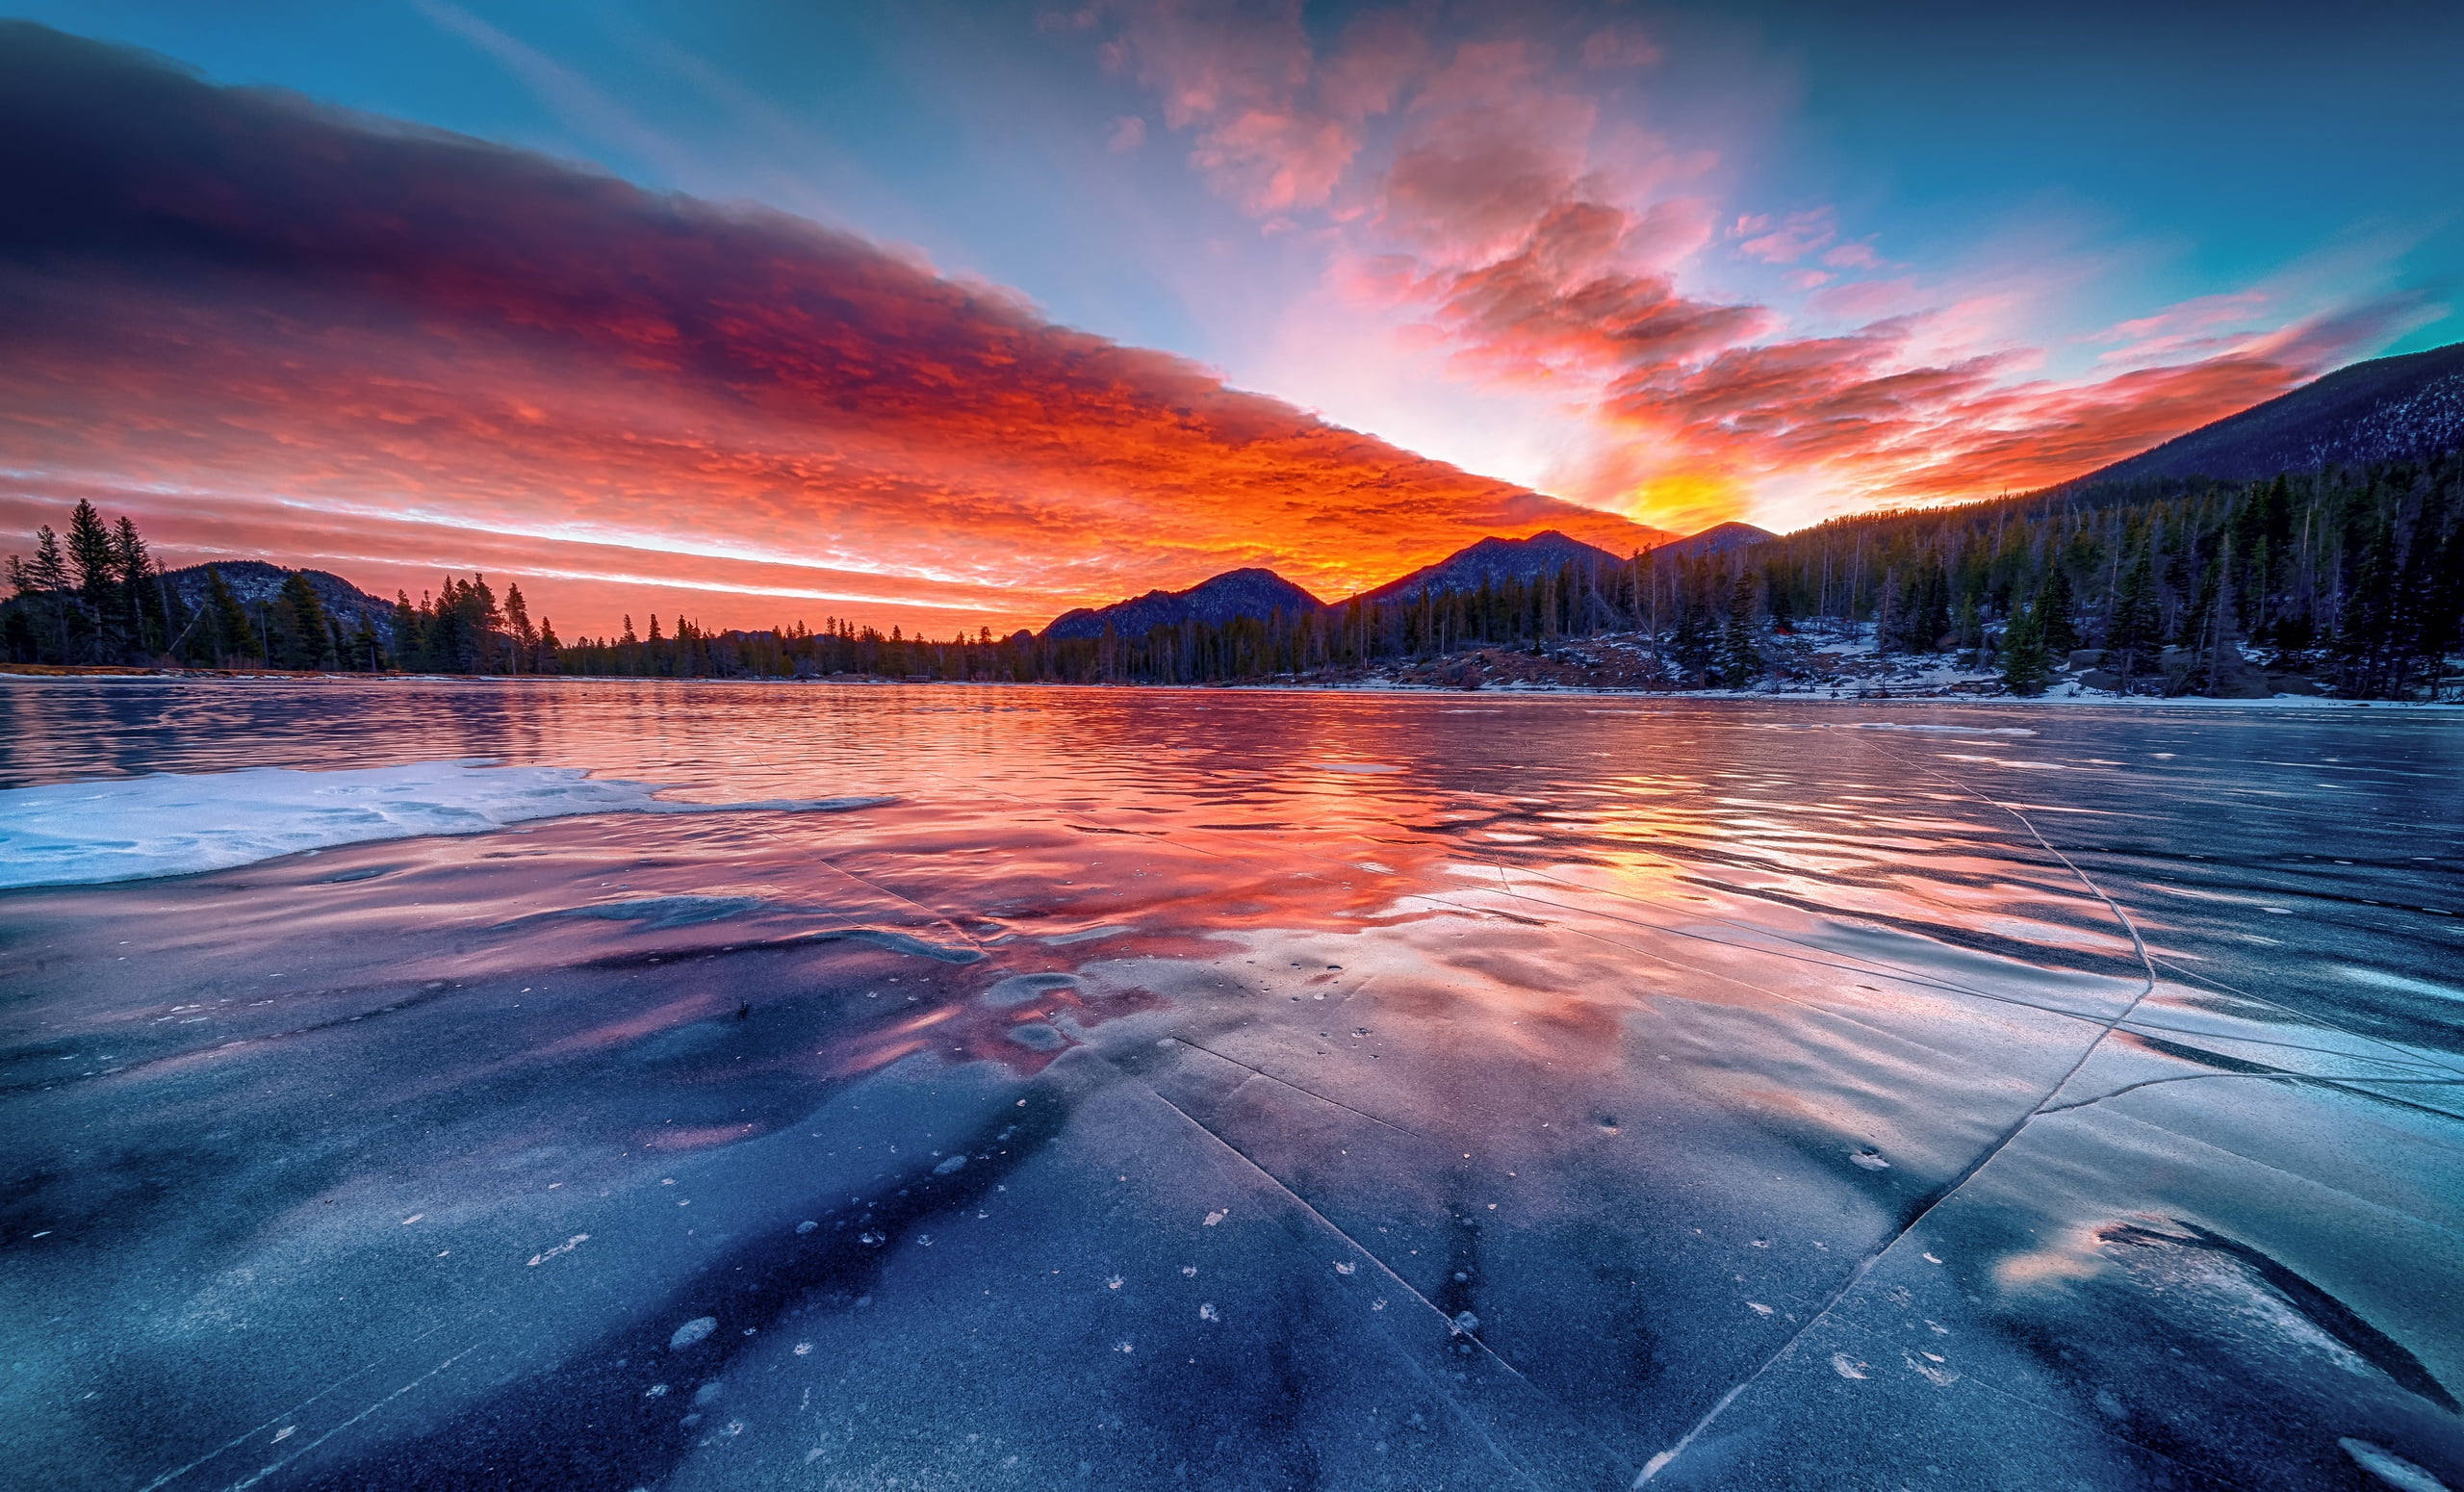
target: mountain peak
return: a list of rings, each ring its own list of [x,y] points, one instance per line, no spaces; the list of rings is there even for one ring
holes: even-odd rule
[[[1732,521],[1722,523],[1690,535],[1659,546],[1652,552],[1656,555],[1696,557],[1724,553],[1770,541],[1778,536],[1769,531],[1742,522]]]
[[[1078,607],[1053,620],[1041,635],[1054,640],[1101,637],[1108,624],[1118,637],[1142,636],[1158,627],[1178,625],[1193,620],[1218,625],[1239,618],[1264,619],[1279,611],[1287,616],[1321,608],[1323,604],[1306,590],[1266,568],[1248,567],[1221,573],[1180,592],[1156,590],[1099,608]]]
[[[1441,593],[1476,589],[1484,583],[1502,583],[1509,580],[1528,581],[1571,564],[1604,568],[1626,563],[1622,557],[1552,528],[1522,538],[1484,537],[1443,559],[1360,595],[1359,601],[1388,601],[1435,591]]]

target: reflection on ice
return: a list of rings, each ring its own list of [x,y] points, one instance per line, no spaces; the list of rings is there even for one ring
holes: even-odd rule
[[[439,687],[368,688],[348,729],[240,690],[165,695],[236,719],[270,764],[362,771],[380,750],[496,754],[589,787],[662,782],[707,801],[872,800],[861,812],[565,816],[513,833],[355,843],[175,880],[14,891],[2,899],[0,1092],[10,1134],[7,1444],[27,1477],[69,1486],[2464,1486],[2460,1037],[2454,1016],[2456,862],[2458,816],[2455,728],[2427,721],[1659,705],[1611,715],[1574,700],[1505,703],[1054,690]],[[143,742],[141,692],[43,693],[50,733]],[[115,749],[129,772],[246,767],[221,737]],[[2029,770],[1963,753],[1982,732],[2026,732]],[[2332,805],[2297,796],[2325,755],[2349,773]]]

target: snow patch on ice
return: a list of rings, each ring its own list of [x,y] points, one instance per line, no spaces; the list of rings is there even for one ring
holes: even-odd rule
[[[658,799],[659,785],[617,779],[591,779],[583,768],[495,765],[492,759],[461,759],[399,766],[325,771],[264,768],[211,774],[163,774],[0,790],[0,887],[112,882],[225,869],[310,850],[374,840],[482,833],[538,819],[613,812],[695,813],[757,810],[827,811],[876,806],[895,800],[874,797],[704,804]]]
[[[2350,1437],[2339,1438],[2339,1445],[2354,1462],[2379,1480],[2403,1492],[2449,1492],[2444,1483],[2427,1471],[2370,1442]]]
[[[670,1350],[680,1350],[698,1343],[709,1337],[717,1327],[716,1317],[705,1316],[688,1321],[677,1327],[671,1337]]]

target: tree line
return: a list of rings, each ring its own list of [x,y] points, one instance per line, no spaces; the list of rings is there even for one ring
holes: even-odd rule
[[[683,677],[776,677],[844,674],[911,679],[1182,683],[1306,677],[1500,647],[1547,651],[1589,638],[1624,634],[1644,647],[1654,682],[1666,688],[1749,687],[1792,667],[1777,640],[1809,631],[1867,641],[1884,656],[1952,657],[1997,672],[2014,693],[2038,693],[2073,656],[2101,669],[2123,692],[2207,693],[2254,667],[2303,675],[2352,698],[2412,698],[2455,686],[2453,655],[2464,638],[2464,454],[2436,460],[2293,474],[2243,484],[2167,479],[2090,485],[1957,507],[1858,515],[1721,555],[1653,554],[1453,591],[1214,624],[1193,621],[1134,635],[1051,641],[1027,632],[932,639],[829,618],[824,628],[712,632],[688,623],[579,643],[561,658],[567,673]]]
[[[80,501],[68,516],[65,538],[46,525],[37,528],[31,557],[10,554],[5,574],[13,595],[0,605],[0,648],[13,662],[76,666],[164,665],[211,668],[475,673],[554,673],[562,646],[545,619],[534,626],[518,584],[510,585],[500,603],[483,577],[446,579],[440,590],[414,603],[402,593],[389,609],[344,618],[327,605],[305,571],[291,571],[267,594],[244,598],[217,565],[200,566],[201,581],[186,589],[161,569],[134,521],[123,516],[108,524],[90,502]]]
[[[483,578],[447,579],[439,594],[398,598],[381,630],[364,615],[347,633],[295,571],[270,598],[244,604],[211,567],[195,607],[162,581],[133,523],[109,525],[81,502],[64,546],[44,527],[29,563],[12,556],[0,639],[19,661],[174,661],[224,665],[680,678],[882,677],[916,680],[1182,683],[1340,676],[1498,647],[1547,653],[1615,635],[1637,645],[1647,683],[1666,688],[1746,687],[1806,668],[1801,634],[1855,639],[1888,656],[1956,657],[2029,695],[2074,656],[2125,692],[2212,693],[2256,668],[2303,675],[2348,697],[2401,699],[2456,690],[2454,653],[2464,641],[2464,453],[2432,460],[2289,474],[2244,484],[2164,478],[2083,486],[1957,507],[1857,515],[1724,554],[1653,553],[1459,590],[1076,640],[962,632],[943,641],[829,617],[824,626],[714,630],[683,618],[567,644],[530,619],[517,583],[500,601]]]

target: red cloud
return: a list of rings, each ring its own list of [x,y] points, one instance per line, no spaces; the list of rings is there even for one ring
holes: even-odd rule
[[[861,241],[780,216],[655,195],[528,155],[430,132],[379,127],[270,93],[216,89],[128,54],[17,25],[0,32],[0,129],[47,146],[0,161],[0,310],[12,353],[0,370],[0,457],[63,490],[100,491],[198,548],[311,549],[364,568],[393,554],[398,575],[469,566],[561,576],[532,593],[570,631],[609,628],[639,586],[707,577],[747,596],[698,607],[720,626],[837,611],[1002,626],[1245,564],[1269,564],[1324,595],[1380,580],[1480,536],[1558,527],[1626,549],[1650,535],[1621,521],[1431,461],[1224,383],[1190,362],[1054,325],[1001,291],[953,282]]]

